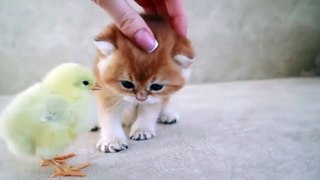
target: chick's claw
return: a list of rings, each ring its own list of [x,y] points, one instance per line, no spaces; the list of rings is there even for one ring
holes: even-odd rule
[[[55,157],[54,160],[65,160],[75,156],[75,154],[73,153],[69,153],[71,154],[68,154],[60,156]]]
[[[72,168],[74,171],[78,171],[83,169],[91,165],[91,163],[87,162],[85,163],[84,163],[76,167]]]
[[[57,171],[53,173],[50,177],[53,178],[59,176],[75,176],[82,177],[87,176],[83,173],[78,171],[69,170],[65,170],[61,171],[62,170],[57,170]]]

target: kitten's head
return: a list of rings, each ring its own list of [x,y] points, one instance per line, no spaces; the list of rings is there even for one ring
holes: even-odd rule
[[[111,26],[96,38],[95,42],[98,52],[97,61],[95,67],[95,74],[100,84],[106,88],[108,88],[118,95],[129,101],[148,103],[159,102],[161,98],[167,97],[174,93],[183,87],[188,79],[190,74],[190,66],[192,63],[194,54],[190,43],[187,39],[176,34],[170,29],[168,30],[166,26],[161,26],[161,28],[153,29],[153,31],[159,44],[158,48],[151,54],[146,53],[137,47],[120,32],[115,26]]]

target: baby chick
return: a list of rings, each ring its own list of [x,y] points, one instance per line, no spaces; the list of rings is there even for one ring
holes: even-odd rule
[[[72,154],[61,157],[56,157],[56,155],[69,145],[76,137],[78,133],[84,130],[88,131],[91,127],[84,117],[88,105],[88,101],[91,97],[91,91],[99,89],[95,82],[94,78],[91,72],[85,68],[77,64],[71,63],[65,63],[55,68],[47,74],[43,81],[34,85],[17,95],[7,107],[3,111],[0,120],[0,133],[5,141],[10,152],[17,155],[26,155],[39,157],[44,160],[43,165],[49,165],[54,166],[56,170],[51,177],[60,176],[86,176],[80,170],[88,166],[89,162],[76,168],[64,165],[64,160],[75,155]]]

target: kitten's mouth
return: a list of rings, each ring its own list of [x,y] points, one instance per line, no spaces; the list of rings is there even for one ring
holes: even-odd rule
[[[146,96],[144,97],[143,95],[142,97],[137,95],[136,96],[136,100],[141,101],[139,102],[143,102],[147,100],[149,98]]]

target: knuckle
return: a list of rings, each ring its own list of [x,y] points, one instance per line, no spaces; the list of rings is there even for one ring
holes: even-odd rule
[[[122,17],[120,22],[119,27],[123,32],[124,33],[130,36],[134,34],[137,29],[135,29],[136,25],[139,24],[139,16],[134,12],[129,12],[127,13]]]

